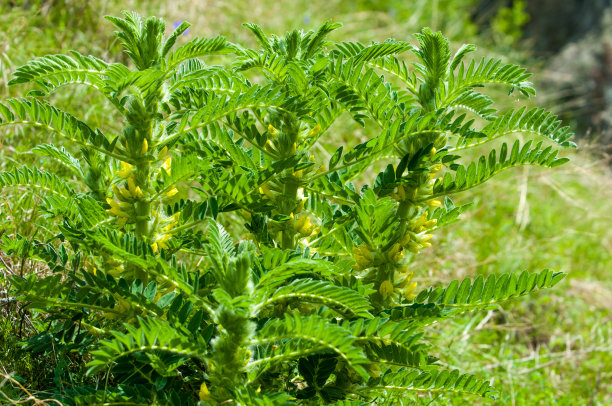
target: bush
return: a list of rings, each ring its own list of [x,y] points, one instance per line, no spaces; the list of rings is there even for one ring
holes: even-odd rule
[[[266,35],[259,26],[247,24],[262,49],[248,49],[219,37],[195,39],[176,47],[189,24],[182,23],[165,39],[163,21],[126,12],[124,18],[108,17],[134,68],[77,53],[39,57],[17,70],[10,84],[33,83],[29,96],[0,103],[0,125],[30,125],[68,142],[65,147],[41,143],[32,151],[57,162],[64,168],[56,173],[25,166],[0,174],[1,187],[27,187],[41,192],[43,219],[53,231],[45,241],[4,235],[0,246],[6,253],[44,260],[49,270],[10,278],[14,293],[48,328],[23,344],[32,353],[53,351],[67,356],[71,363],[47,390],[65,404],[109,404],[130,402],[185,405],[201,403],[272,404],[397,404],[404,401],[419,401],[421,393],[462,393],[494,398],[496,391],[486,379],[443,368],[422,335],[429,324],[463,313],[496,307],[500,302],[557,284],[565,275],[548,270],[474,278],[417,291],[409,267],[413,257],[431,244],[432,232],[457,220],[467,206],[455,206],[448,196],[476,187],[506,169],[523,165],[554,167],[566,162],[552,146],[572,147],[570,130],[545,110],[523,108],[498,114],[490,97],[475,90],[487,84],[501,85],[527,96],[534,93],[525,69],[490,59],[464,64],[463,58],[476,48],[466,44],[453,55],[447,38],[426,29],[417,35],[418,46],[394,40],[366,45],[346,42],[330,44],[325,37],[341,26],[328,21],[315,32],[292,31],[281,37]],[[97,129],[44,101],[44,96],[72,83],[86,85],[104,94],[124,124],[119,134]],[[346,125],[344,115],[379,134],[349,148],[334,145],[334,125]],[[473,162],[465,161],[497,139],[500,145]],[[417,59],[413,70],[397,56],[409,50]],[[505,141],[514,134],[523,134],[529,141]],[[209,65],[200,58],[208,58],[221,64]]]

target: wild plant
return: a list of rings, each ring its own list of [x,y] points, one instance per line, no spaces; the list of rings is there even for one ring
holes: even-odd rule
[[[35,258],[48,264],[47,274],[14,275],[11,280],[15,294],[46,328],[23,344],[31,352],[60,351],[88,370],[79,380],[58,377],[54,396],[67,404],[229,404],[256,405],[299,404],[378,405],[420,401],[447,392],[495,397],[489,376],[476,376],[441,367],[425,334],[430,324],[465,313],[495,308],[503,301],[556,285],[565,275],[548,270],[473,277],[441,287],[416,287],[412,259],[431,245],[433,232],[458,220],[467,206],[456,206],[449,197],[478,186],[507,169],[528,164],[553,168],[568,160],[558,156],[558,147],[573,147],[570,131],[552,114],[537,107],[498,112],[492,97],[479,90],[491,84],[527,96],[535,94],[526,69],[494,59],[463,61],[476,47],[465,44],[454,53],[443,34],[426,29],[416,35],[416,45],[391,39],[380,43],[330,42],[327,36],[341,26],[329,21],[315,31],[293,30],[284,36],[268,35],[257,25],[245,24],[258,41],[258,50],[231,43],[222,37],[196,38],[177,46],[189,23],[182,23],[166,38],[164,21],[125,11],[123,18],[107,17],[132,64],[111,63],[75,52],[37,58],[16,70],[11,85],[29,83],[34,87],[27,96],[0,103],[0,126],[32,126],[55,137],[58,143],[40,143],[33,152],[62,166],[57,173],[34,167],[18,167],[0,174],[0,186],[40,191],[45,223],[52,233],[43,241],[5,234],[0,247],[6,252]],[[45,100],[68,85],[83,85],[101,93],[115,109],[121,131],[94,127]],[[348,146],[339,140],[348,117],[371,135]],[[399,58],[404,52],[412,56],[412,65]]]

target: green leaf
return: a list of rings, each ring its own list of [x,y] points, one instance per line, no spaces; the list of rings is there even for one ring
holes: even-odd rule
[[[545,269],[538,273],[531,273],[525,271],[518,275],[514,273],[504,274],[497,278],[493,275],[488,276],[483,287],[483,277],[479,276],[472,282],[468,277],[460,283],[456,280],[451,282],[446,289],[432,288],[418,294],[416,303],[428,303],[440,305],[443,314],[454,314],[475,310],[505,301],[512,298],[526,295],[542,289],[550,288],[563,279],[565,274]]]
[[[450,372],[444,371],[431,371],[421,372],[416,370],[406,369],[401,369],[395,373],[389,370],[380,378],[370,380],[368,387],[365,388],[366,391],[391,391],[414,392],[428,392],[432,393],[443,392],[451,392],[477,395],[494,399],[497,393],[487,380],[477,379],[475,376],[467,374],[461,374],[456,369]]]
[[[370,312],[372,309],[368,299],[352,289],[335,285],[329,282],[309,279],[299,279],[277,289],[259,306],[266,306],[278,301],[283,301],[289,299],[295,299],[301,302],[310,302],[321,303],[339,312],[344,315],[371,318]]]
[[[249,366],[263,365],[270,366],[288,359],[293,359],[302,357],[325,350],[330,350],[334,352],[350,365],[361,377],[366,378],[367,374],[362,364],[369,362],[359,347],[352,345],[355,339],[349,331],[337,325],[331,324],[315,315],[305,316],[285,314],[284,319],[270,319],[257,333],[257,339],[253,344],[260,346],[275,344],[263,357],[250,361]]]

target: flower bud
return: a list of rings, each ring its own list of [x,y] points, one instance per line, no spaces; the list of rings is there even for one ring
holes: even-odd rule
[[[278,130],[273,126],[270,123],[268,126],[268,131],[272,136],[276,136],[278,134]]]
[[[147,153],[148,149],[148,142],[146,138],[144,138],[143,141],[141,149],[141,154],[144,155]]]
[[[427,202],[430,207],[438,207],[442,205],[442,204],[439,200],[433,199]]]
[[[124,179],[128,178],[132,170],[133,166],[127,162],[121,161],[121,164],[122,170],[121,170],[117,172],[120,177]]]
[[[373,256],[367,245],[363,244],[358,247],[353,247],[354,258],[357,264],[355,268],[358,270],[362,270],[367,268],[372,265],[373,261]]]
[[[429,229],[429,228],[433,228],[437,223],[437,219],[433,219],[428,221],[424,224],[425,227]]]
[[[406,300],[413,300],[416,296],[415,291],[417,286],[417,282],[411,282],[405,289],[402,293],[402,294]]]
[[[316,124],[310,131],[308,134],[309,137],[317,135],[320,131],[321,130],[321,126],[318,124]]]
[[[124,188],[120,188],[113,184],[112,189],[115,195],[119,201],[126,202],[130,200],[131,199],[131,195],[128,190]]]
[[[406,233],[402,238],[399,243],[401,244],[399,245],[405,246],[411,241],[411,237],[409,233]]]
[[[202,401],[212,401],[213,399],[210,394],[210,392],[205,382],[202,382],[199,392],[199,399]]]
[[[398,243],[395,243],[388,252],[387,255],[388,259],[393,262],[399,262],[402,258],[404,254],[403,255],[403,250],[402,246]]]
[[[127,180],[128,188],[129,191],[132,196],[135,196],[136,194],[136,188],[135,179],[133,175],[130,175]]]
[[[173,158],[169,157],[165,159],[161,166],[169,175],[171,172],[171,165],[172,159]]]
[[[388,280],[384,280],[381,284],[379,288],[379,293],[385,298],[392,294],[394,290],[393,284]]]
[[[432,237],[432,234],[426,234],[419,237],[419,242],[422,243],[428,242]]]
[[[143,198],[144,196],[143,192],[142,191],[139,186],[136,186],[135,189],[134,193],[135,197],[139,198]]]
[[[165,193],[165,196],[168,198],[170,198],[174,196],[178,193],[178,191],[176,187],[171,188],[169,191]]]

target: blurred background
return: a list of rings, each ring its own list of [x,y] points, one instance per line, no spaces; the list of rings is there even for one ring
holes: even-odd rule
[[[245,22],[259,23],[267,33],[281,33],[294,28],[313,29],[329,18],[345,25],[333,34],[333,40],[371,42],[390,38],[414,41],[412,34],[426,27],[444,32],[455,49],[466,42],[478,45],[477,57],[485,55],[529,67],[539,95],[528,100],[507,97],[501,108],[524,104],[546,106],[576,130],[579,150],[571,153],[572,162],[553,171],[530,168],[507,172],[481,188],[457,197],[458,203],[474,201],[474,207],[463,216],[463,221],[439,233],[434,247],[424,252],[413,266],[416,278],[426,285],[479,274],[552,268],[569,273],[569,277],[552,291],[507,304],[503,310],[466,316],[430,330],[430,339],[444,363],[484,377],[491,376],[503,390],[498,405],[612,405],[612,176],[608,154],[612,147],[612,0],[319,0],[299,1],[245,0],[218,1],[204,0],[0,0],[0,99],[21,94],[25,89],[5,86],[15,68],[36,56],[66,52],[71,49],[112,61],[126,61],[103,15],[117,15],[123,9],[165,18],[169,29],[185,19],[193,24],[184,39],[222,34],[233,42],[254,46],[250,33],[240,25]],[[14,328],[6,318],[0,322],[0,367],[21,377],[34,392],[57,370],[43,359],[19,352]],[[29,219],[36,215],[36,196],[3,190],[0,194],[0,234],[18,232],[29,237],[41,231],[33,228]],[[71,88],[54,96],[53,103],[91,121],[93,125],[112,130],[117,125],[106,102],[85,89]],[[0,170],[40,159],[27,152],[44,134],[0,128]],[[357,128],[349,126],[335,140],[350,140]],[[432,404],[448,404],[434,399]]]

